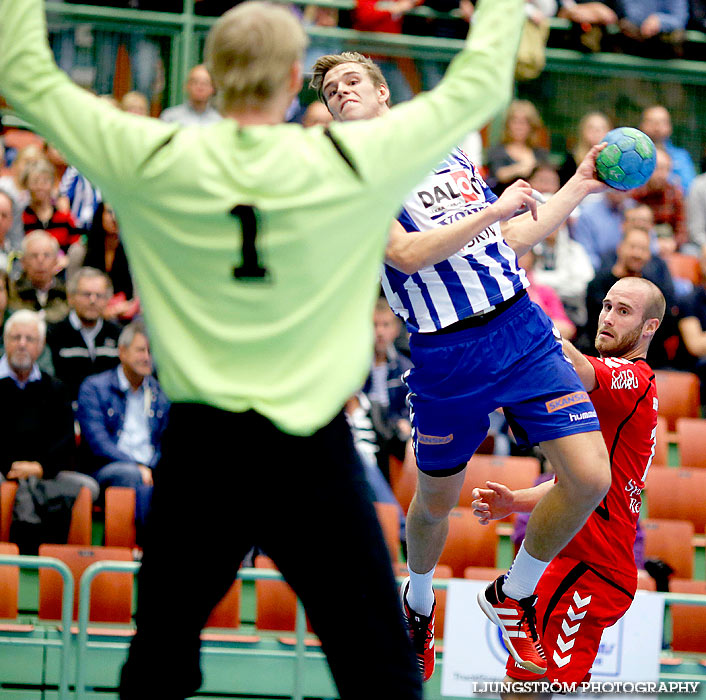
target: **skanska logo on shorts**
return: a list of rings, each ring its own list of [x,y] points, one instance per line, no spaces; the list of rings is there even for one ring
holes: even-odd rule
[[[580,421],[592,418],[597,418],[596,411],[587,411],[579,414],[569,413],[570,422]]]

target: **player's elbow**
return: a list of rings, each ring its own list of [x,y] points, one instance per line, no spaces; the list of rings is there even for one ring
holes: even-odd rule
[[[386,256],[386,263],[403,273],[407,275],[412,275],[419,271],[425,265],[414,252],[408,249],[396,248],[398,249],[387,249]]]

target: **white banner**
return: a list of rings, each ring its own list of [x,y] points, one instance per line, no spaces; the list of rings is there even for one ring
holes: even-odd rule
[[[478,697],[481,693],[485,682],[502,680],[505,676],[505,666],[508,655],[499,630],[483,613],[476,602],[477,594],[488,585],[479,581],[455,579],[449,582],[443,643],[443,670],[441,688],[442,695],[460,697]],[[623,618],[614,626],[605,630],[596,660],[591,671],[593,681],[658,681],[664,610],[664,599],[659,595],[639,590],[631,607]],[[618,700],[622,695],[611,695],[611,700]]]

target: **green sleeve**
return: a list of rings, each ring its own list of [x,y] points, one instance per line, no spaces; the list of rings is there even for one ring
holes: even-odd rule
[[[390,180],[399,181],[405,172],[415,171],[421,163],[438,162],[440,152],[448,152],[471,131],[483,127],[501,107],[510,100],[518,45],[524,19],[523,0],[482,0],[474,13],[473,24],[464,49],[451,63],[445,76],[435,89],[395,107],[382,119],[333,124],[331,130],[364,179],[384,185]],[[406,187],[414,187],[415,180]]]
[[[46,139],[61,150],[66,158],[91,181],[110,192],[112,182],[119,183],[123,192],[135,184],[134,174],[139,170],[144,160],[172,136],[179,126],[122,112],[104,101],[72,83],[66,74],[56,67],[48,43],[43,0],[0,0],[0,93],[21,118],[27,121]],[[105,173],[111,173],[110,180],[106,180]]]

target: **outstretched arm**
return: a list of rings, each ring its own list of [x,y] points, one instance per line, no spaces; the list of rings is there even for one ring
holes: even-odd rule
[[[595,369],[591,363],[581,352],[576,349],[570,341],[562,338],[563,351],[566,356],[571,360],[578,375],[587,391],[592,392],[597,386],[596,373]]]
[[[448,225],[444,225],[422,232],[406,232],[397,221],[392,223],[385,255],[387,263],[406,274],[410,275],[425,267],[442,262],[460,250],[487,227],[496,222],[507,220],[519,209],[526,207],[532,217],[537,217],[537,202],[532,196],[532,187],[521,179],[505,190],[500,198],[489,206]]]
[[[579,204],[588,194],[603,191],[608,187],[595,178],[595,162],[599,152],[605,148],[605,144],[599,144],[591,149],[568,182],[545,204],[538,209],[536,220],[528,214],[518,216],[508,221],[503,227],[503,236],[508,244],[520,257],[562,224]]]
[[[528,489],[523,489],[512,491],[505,485],[490,481],[486,481],[487,488],[474,488],[472,493],[473,499],[472,503],[473,513],[479,520],[480,524],[488,524],[490,520],[499,519],[515,512],[530,512],[536,504],[554,485],[554,481],[550,480]]]

